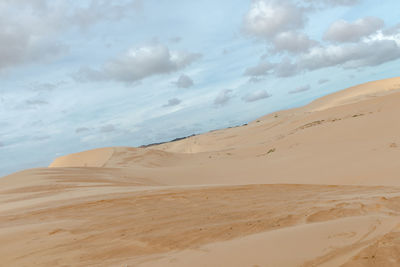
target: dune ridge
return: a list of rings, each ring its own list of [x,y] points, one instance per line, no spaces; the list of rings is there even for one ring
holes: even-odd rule
[[[81,152],[57,158],[49,167],[22,171],[0,179],[0,240],[8,246],[0,246],[0,266],[288,266],[400,266],[400,125],[397,118],[400,113],[400,77],[359,85],[318,99],[303,107],[275,112],[262,117],[243,126],[215,131],[149,147],[110,147]]]
[[[60,157],[55,159],[49,166],[50,168],[63,167],[103,167],[109,160],[112,156],[116,148],[99,148],[97,149],[91,150],[72,154]]]

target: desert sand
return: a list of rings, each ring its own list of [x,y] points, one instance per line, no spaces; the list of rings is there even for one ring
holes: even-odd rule
[[[49,167],[22,171],[0,179],[0,266],[275,266],[400,266],[400,77],[360,85],[323,97],[303,107],[270,114],[243,126],[215,131],[173,142],[142,148],[120,147],[103,148],[64,156],[56,159]]]

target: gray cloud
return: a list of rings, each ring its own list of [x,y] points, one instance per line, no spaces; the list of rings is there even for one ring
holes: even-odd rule
[[[61,41],[61,34],[74,27],[82,28],[86,29],[93,25],[100,22],[118,20],[128,15],[132,14],[131,10],[140,10],[141,0],[114,1],[94,0],[88,0],[82,5],[77,5],[76,1],[68,0],[62,1],[40,0],[2,0],[0,3],[0,71],[21,65],[32,63],[40,63],[54,60],[64,55],[69,51],[69,47]]]
[[[182,41],[182,38],[177,36],[178,37],[174,37],[170,38],[170,41],[173,43],[178,43]]]
[[[272,41],[274,49],[273,47],[274,52],[280,52],[284,51],[296,54],[297,53],[308,52],[311,47],[315,46],[319,43],[310,39],[308,36],[301,32],[289,31],[290,32],[285,32],[279,33]]]
[[[219,106],[223,106],[227,104],[233,97],[233,91],[228,89],[220,91],[216,98],[214,100],[214,105]]]
[[[295,89],[291,91],[289,91],[289,94],[295,94],[307,91],[311,89],[310,85],[304,85],[306,86],[302,86]]]
[[[76,129],[75,132],[75,133],[79,134],[85,132],[90,131],[90,129],[86,127],[80,127]]]
[[[115,81],[129,83],[135,82],[154,75],[174,72],[186,67],[201,57],[201,54],[178,51],[172,51],[166,46],[159,44],[154,44],[131,49],[121,56],[106,63],[100,70],[96,70],[89,68],[83,68],[73,77],[79,81]]]
[[[282,60],[280,63],[276,64],[276,68],[274,70],[275,75],[278,77],[288,77],[293,76],[299,73],[300,71],[299,67],[297,63],[293,63],[292,60],[286,57],[282,59]]]
[[[66,84],[66,82],[60,81],[61,82],[51,83],[47,82],[43,83],[39,82],[34,82],[29,85],[29,88],[33,90],[34,91],[52,91]]]
[[[324,35],[324,39],[329,41],[342,43],[347,42],[356,42],[360,41],[364,37],[366,37],[376,32],[381,29],[384,25],[384,21],[378,18],[374,17],[366,17],[353,22],[349,22],[342,20],[337,21],[333,23]]]
[[[256,77],[254,76],[250,78],[249,78],[248,82],[251,83],[258,83],[265,80],[265,78],[260,77]]]
[[[400,34],[400,23],[398,23],[398,24],[388,28],[384,30],[383,29],[383,34],[386,35],[395,35]]]
[[[47,101],[38,99],[30,99],[32,100],[27,100],[25,103],[30,106],[38,106],[47,105],[48,103]]]
[[[184,74],[182,74],[174,84],[179,88],[189,88],[193,86],[194,84],[193,80],[188,76]]]
[[[106,125],[105,125],[100,128],[100,132],[103,133],[108,133],[116,131],[116,129],[114,125],[110,124]]]
[[[180,99],[176,98],[171,98],[173,99],[169,99],[167,104],[163,105],[163,107],[170,107],[178,105],[182,102]]]
[[[5,69],[26,63],[30,63],[48,61],[56,58],[66,52],[68,48],[64,45],[53,41],[49,41],[48,37],[48,33],[38,28],[41,25],[29,25],[22,23],[11,21],[4,17],[0,19],[0,70]]]
[[[138,0],[133,0],[122,2],[123,3],[117,1],[91,0],[86,7],[76,8],[68,18],[68,22],[74,24],[78,25],[79,27],[86,28],[95,24],[99,22],[120,20],[126,16],[131,12],[140,10],[142,6],[142,1]]]
[[[246,69],[244,75],[249,76],[256,77],[261,76],[265,76],[269,74],[274,69],[275,65],[269,62],[267,62],[263,61],[265,62],[260,62],[259,64],[253,67],[250,67]]]
[[[242,98],[243,101],[248,102],[252,102],[271,97],[271,95],[265,90],[258,90],[246,95],[243,97]]]
[[[51,138],[51,136],[47,135],[43,136],[37,136],[32,138],[32,140],[42,142],[40,141],[44,141],[47,140]]]
[[[323,84],[328,82],[331,80],[327,79],[321,79],[317,82],[320,84]]]

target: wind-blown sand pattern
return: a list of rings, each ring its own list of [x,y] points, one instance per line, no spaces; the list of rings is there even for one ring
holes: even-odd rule
[[[305,107],[273,113],[241,127],[219,130],[175,142],[144,148],[119,147],[99,149],[65,156],[55,160],[50,167],[23,171],[0,179],[0,266],[341,266],[400,266],[400,77],[357,86],[319,99]]]

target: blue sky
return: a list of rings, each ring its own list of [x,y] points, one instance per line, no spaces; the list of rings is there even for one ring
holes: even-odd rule
[[[104,146],[133,146],[164,141],[179,137],[244,123],[276,110],[303,105],[316,98],[358,83],[397,76],[400,64],[400,3],[396,0],[377,1],[373,0],[224,0],[217,1],[165,0],[122,0],[118,1],[90,0],[0,0],[0,175],[31,167],[47,166],[56,156]]]

